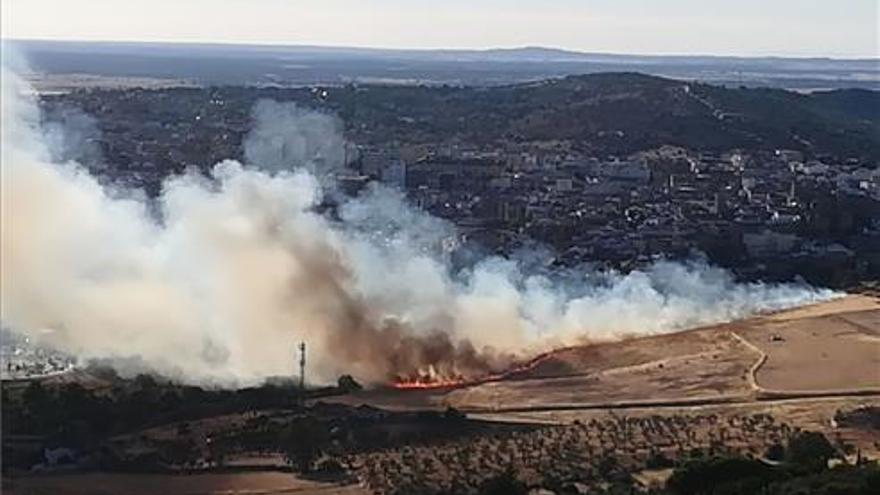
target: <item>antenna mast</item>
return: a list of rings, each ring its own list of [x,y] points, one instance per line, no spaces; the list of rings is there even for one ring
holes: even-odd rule
[[[303,340],[298,346],[300,353],[300,358],[299,365],[300,369],[299,378],[299,386],[300,390],[305,390],[305,376],[306,354],[306,344]]]

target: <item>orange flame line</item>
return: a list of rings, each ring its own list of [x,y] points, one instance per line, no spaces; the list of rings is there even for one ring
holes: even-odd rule
[[[490,373],[480,377],[468,378],[464,377],[450,378],[439,378],[433,379],[429,377],[401,378],[390,384],[393,388],[401,390],[420,390],[433,389],[456,388],[472,386],[502,380],[515,374],[530,371],[557,353],[571,348],[565,347],[539,354],[522,365],[512,367],[505,371],[497,373]]]

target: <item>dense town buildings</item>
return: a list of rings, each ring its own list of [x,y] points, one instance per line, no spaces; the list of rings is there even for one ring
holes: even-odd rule
[[[526,243],[539,243],[552,248],[554,262],[569,265],[596,263],[627,269],[664,257],[689,257],[700,253],[748,278],[790,279],[797,273],[816,283],[842,286],[880,275],[880,168],[868,159],[763,147],[711,150],[668,144],[617,154],[568,137],[473,139],[455,129],[431,128],[429,115],[408,115],[408,109],[389,101],[397,121],[384,127],[373,106],[357,107],[344,98],[325,109],[343,119],[348,146],[345,151],[345,167],[336,173],[343,190],[352,195],[374,180],[404,191],[412,203],[459,226],[463,242],[472,242],[491,252],[509,252]],[[205,171],[221,159],[242,157],[242,142],[251,122],[250,108],[266,91],[253,88],[190,88],[178,89],[77,92],[45,98],[48,118],[86,124],[77,135],[83,142],[69,147],[71,158],[85,160],[111,181],[145,189],[148,195],[157,195],[166,176],[194,167]],[[292,101],[319,108],[326,103],[327,91],[301,88],[283,94]],[[424,129],[398,134],[392,130],[420,121]],[[100,158],[75,156],[98,145]],[[95,120],[84,119],[70,108],[81,109]]]

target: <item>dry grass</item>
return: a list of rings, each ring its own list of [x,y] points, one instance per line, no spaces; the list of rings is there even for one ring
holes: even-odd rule
[[[732,337],[729,332],[702,331],[674,335],[667,339],[655,338],[636,340],[567,351],[559,359],[569,361],[573,375],[548,378],[523,377],[519,379],[484,384],[451,392],[445,399],[448,404],[466,410],[493,409],[608,403],[647,400],[653,401],[704,398],[710,399],[746,395],[749,391],[747,372],[756,358],[754,352]],[[597,355],[597,360],[590,360],[589,355]],[[538,370],[537,376],[541,376],[543,370]],[[576,367],[574,363],[584,363]]]
[[[763,352],[768,354],[767,362],[757,370],[757,383],[761,388],[786,391],[838,391],[862,388],[880,388],[880,297],[853,295],[831,301],[736,322],[677,333],[581,346],[559,351],[534,368],[505,380],[452,390],[408,392],[373,390],[338,400],[354,405],[365,403],[389,409],[441,408],[451,406],[470,411],[482,411],[515,407],[546,407],[606,404],[625,402],[707,399],[748,398],[752,392],[748,374]],[[747,340],[754,348],[733,337],[734,332]],[[784,340],[778,341],[770,337],[778,334]]]
[[[846,398],[823,397],[768,401],[759,401],[750,382],[750,371],[765,353],[767,361],[756,370],[757,388],[787,391],[839,391],[843,389],[880,387],[880,298],[856,296],[743,321],[673,334],[590,345],[560,351],[535,368],[510,379],[455,390],[407,392],[388,390],[365,391],[339,400],[352,404],[366,403],[392,409],[442,408],[450,405],[471,411],[473,418],[495,421],[546,424],[544,428],[402,447],[344,458],[344,465],[352,465],[366,488],[309,482],[281,472],[255,472],[176,475],[100,474],[24,477],[5,487],[3,493],[45,495],[180,493],[185,494],[245,494],[308,493],[320,494],[474,492],[483,481],[512,468],[522,480],[533,486],[559,487],[575,483],[595,487],[618,471],[645,473],[646,483],[661,481],[664,472],[645,469],[652,457],[680,458],[695,450],[761,455],[770,444],[786,441],[797,429],[821,431],[837,445],[853,445],[868,457],[880,458],[880,431],[833,424],[835,412],[863,406],[880,407],[880,397]],[[237,427],[247,418],[231,415],[190,422],[189,429],[198,437]],[[144,431],[123,441],[172,439],[177,435],[176,424]],[[662,407],[633,407],[641,401],[666,402]],[[686,405],[681,401],[701,400],[703,405]],[[614,409],[626,402],[626,409]]]
[[[756,373],[757,383],[764,389],[787,391],[828,391],[873,388],[880,391],[880,304],[875,299],[864,296],[853,297],[744,322],[738,333],[767,355],[767,361]]]

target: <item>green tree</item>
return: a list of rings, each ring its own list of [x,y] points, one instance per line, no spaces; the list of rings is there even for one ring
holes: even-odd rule
[[[829,460],[838,455],[836,450],[823,434],[816,432],[806,431],[798,434],[790,440],[786,452],[785,461],[794,467],[805,469],[811,471],[820,471],[826,469]]]
[[[764,485],[771,481],[774,474],[770,468],[758,461],[738,457],[726,458],[713,457],[691,459],[682,466],[674,471],[667,483],[667,489],[674,494],[681,495],[705,495],[725,493],[756,493],[755,489]]]
[[[785,450],[784,446],[778,443],[776,443],[768,447],[764,455],[768,460],[775,461],[782,461],[785,456]]]
[[[346,393],[362,390],[363,387],[349,374],[345,374],[340,376],[337,383],[337,387],[342,391]]]
[[[524,495],[528,492],[525,484],[518,480],[512,470],[507,470],[506,472],[491,478],[482,483],[478,492],[481,495]]]
[[[282,431],[281,438],[281,446],[287,461],[299,471],[305,473],[311,472],[315,462],[325,449],[329,442],[330,436],[328,429],[323,423],[312,418],[304,418],[293,422]]]
[[[24,404],[30,423],[30,428],[31,432],[44,434],[53,433],[58,427],[60,422],[58,419],[61,412],[55,404],[53,395],[37,381],[32,381],[25,390],[22,396]]]

